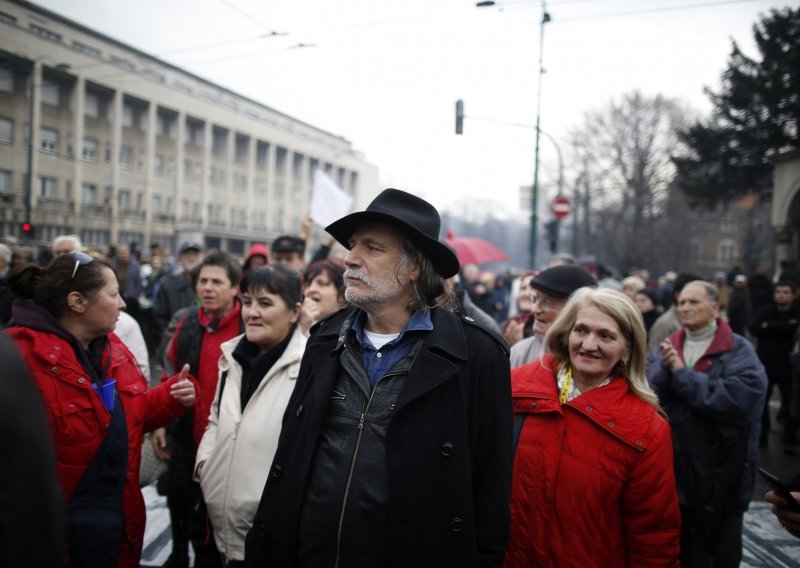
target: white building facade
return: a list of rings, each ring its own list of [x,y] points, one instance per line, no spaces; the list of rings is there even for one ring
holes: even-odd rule
[[[309,207],[314,174],[320,168],[354,199],[354,209],[363,208],[378,191],[378,169],[364,160],[347,140],[279,112],[30,3],[13,0],[0,0],[0,234],[22,238],[21,223],[30,222],[35,230],[32,244],[44,244],[60,233],[78,233],[86,245],[95,247],[136,242],[144,247],[154,242],[169,251],[186,238],[201,240],[208,246],[241,255],[254,242],[268,242],[282,233],[296,234]]]

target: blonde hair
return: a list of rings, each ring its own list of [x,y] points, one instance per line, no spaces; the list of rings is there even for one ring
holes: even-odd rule
[[[596,308],[616,322],[622,333],[630,353],[628,361],[625,365],[617,364],[611,372],[615,375],[621,375],[627,379],[631,389],[636,396],[660,412],[662,411],[657,396],[646,381],[647,339],[641,313],[627,296],[620,292],[605,288],[594,288],[584,287],[573,293],[557,318],[550,327],[545,337],[546,345],[560,368],[569,364],[569,336],[582,309],[591,306]]]

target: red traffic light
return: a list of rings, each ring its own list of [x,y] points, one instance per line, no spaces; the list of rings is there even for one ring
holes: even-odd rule
[[[24,235],[30,236],[33,234],[34,228],[33,230],[33,225],[29,222],[23,222],[20,226],[21,230]]]

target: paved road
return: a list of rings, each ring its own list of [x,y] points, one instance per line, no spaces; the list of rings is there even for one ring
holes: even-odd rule
[[[770,505],[762,499],[768,489],[759,476],[753,500],[749,510],[745,515],[743,538],[743,559],[742,566],[748,568],[800,568],[800,539],[794,538],[782,529],[769,510]],[[153,485],[144,488],[145,501],[147,506],[147,523],[142,561],[141,566],[161,566],[167,559],[171,550],[169,519],[165,498],[157,495]],[[774,432],[770,434],[768,446],[762,450],[759,461],[761,466],[788,482],[800,474],[800,453],[786,453],[780,443],[780,424],[776,424]],[[772,401],[773,412],[777,412],[777,401]]]

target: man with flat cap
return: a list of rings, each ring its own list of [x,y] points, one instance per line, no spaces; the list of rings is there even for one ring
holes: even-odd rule
[[[596,282],[593,276],[583,268],[573,265],[559,265],[540,271],[531,281],[530,286],[534,291],[531,298],[532,312],[535,322],[533,328],[533,335],[514,344],[511,349],[510,358],[511,367],[517,367],[539,359],[545,352],[545,345],[544,338],[547,331],[560,312],[570,295],[580,288],[588,286],[595,287]]]
[[[438,241],[441,220],[435,208],[422,199],[393,188],[380,193],[365,211],[348,215],[325,228],[346,248],[345,295],[352,308],[341,310],[313,327],[295,388],[284,417],[283,430],[252,530],[247,536],[245,566],[501,566],[508,538],[512,426],[508,353],[503,341],[468,320],[434,305],[444,289],[445,279],[458,272],[459,264],[454,253]]]

